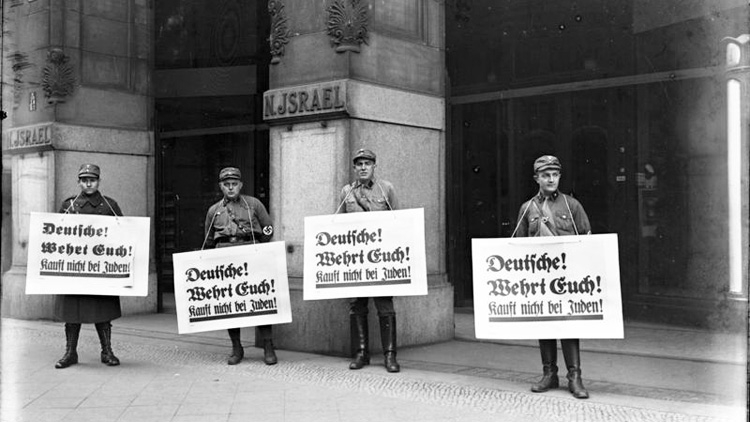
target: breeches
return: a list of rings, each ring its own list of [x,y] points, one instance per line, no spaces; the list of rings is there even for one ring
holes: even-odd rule
[[[395,311],[392,297],[374,297],[373,299],[379,317],[380,316],[395,316]],[[352,298],[349,305],[350,315],[368,315],[368,308],[369,298],[365,297],[366,298]]]

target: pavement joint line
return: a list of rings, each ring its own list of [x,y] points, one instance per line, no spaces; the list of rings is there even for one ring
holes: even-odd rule
[[[587,379],[586,383],[590,389],[601,392],[624,395],[632,395],[645,398],[662,397],[664,401],[698,403],[708,403],[718,405],[727,405],[729,400],[720,396],[688,390],[683,390],[649,387]],[[502,380],[525,384],[530,384],[536,381],[538,374],[534,373],[499,370],[491,368],[449,364],[445,363],[400,359],[402,363],[408,363],[411,368],[431,372],[452,373],[481,378]],[[199,341],[194,339],[201,337],[184,338],[180,335],[144,329],[120,328],[124,331],[128,330],[133,332],[123,334],[147,338],[215,347],[215,348],[225,350],[227,345],[209,341]],[[140,333],[163,333],[163,336],[148,336]],[[483,343],[497,344],[492,342],[479,341]],[[622,353],[611,353],[620,355]],[[653,358],[655,356],[645,356]]]
[[[697,363],[722,364],[729,365],[733,365],[744,368],[746,363],[725,359],[719,359],[697,358],[685,356],[679,356],[679,357],[656,353],[649,353],[634,351],[628,351],[626,352],[589,346],[587,347],[581,346],[581,352],[585,352],[605,354],[625,356],[629,356],[661,359],[674,360],[679,360]],[[494,344],[528,348],[537,349],[539,346],[507,342],[500,340],[484,340],[467,337],[457,336],[453,340],[464,342],[474,342],[486,344]]]
[[[184,367],[189,363],[189,371],[201,370],[209,373],[226,374],[230,373],[339,389],[346,391],[360,391],[378,395],[461,408],[465,407],[484,412],[523,416],[538,415],[546,420],[559,421],[576,420],[607,421],[676,421],[717,422],[725,419],[701,415],[692,415],[619,405],[611,405],[551,396],[544,396],[497,389],[400,376],[373,374],[366,371],[356,371],[309,362],[285,362],[269,367],[257,360],[233,367],[217,363],[213,353],[177,348],[164,345],[124,343],[118,345],[119,354],[127,356],[130,361],[143,361],[163,366]],[[35,333],[33,341],[60,344],[59,335],[51,336],[52,324],[37,330],[18,325],[13,327],[6,327],[3,334],[23,340],[30,340],[24,333]],[[98,346],[97,342],[85,342],[88,350]],[[127,369],[127,365],[122,365],[119,370]]]
[[[585,383],[589,390],[604,393],[633,396],[645,398],[660,397],[665,401],[721,405],[729,405],[730,400],[721,396],[693,391],[640,386],[636,385],[620,383],[614,383],[598,380],[586,379]],[[475,367],[470,366],[402,359],[402,363],[411,368],[427,371],[457,374],[480,378],[501,380],[530,385],[538,380],[540,374],[505,370],[497,370],[493,368]],[[563,382],[560,388],[564,389]]]
[[[662,397],[664,401],[710,404],[715,405],[727,405],[729,400],[720,396],[687,390],[679,390],[613,383],[604,381],[587,379],[585,384],[592,390],[599,392],[648,398],[655,397]],[[532,383],[538,378],[538,374],[534,373],[520,372],[473,366],[455,365],[439,362],[431,362],[401,359],[402,363],[408,363],[411,368],[429,372],[450,373],[487,379],[494,379],[526,384]],[[196,341],[197,336],[185,338],[186,335],[178,335],[155,330],[135,329],[128,327],[121,327],[116,330],[113,326],[113,330],[116,334],[154,340],[161,340],[176,343],[173,347],[178,347],[178,344],[189,344],[209,347],[218,354],[221,349],[222,353],[228,348],[226,344],[208,340],[215,340],[224,341],[223,337],[207,337],[205,341]],[[51,328],[59,328],[59,323],[43,321],[43,326]],[[144,335],[143,333],[163,334],[162,336],[156,335]],[[246,348],[257,349],[247,345]],[[92,347],[99,347],[97,343]]]
[[[615,394],[626,394],[644,398],[659,397],[665,397],[664,400],[676,402],[707,403],[722,405],[727,404],[728,400],[720,396],[693,391],[648,387],[642,387],[637,385],[612,383],[603,381],[587,379],[586,384],[593,390]],[[503,370],[502,371],[491,368],[449,364],[445,363],[400,359],[402,363],[409,363],[412,368],[428,371],[444,373],[455,373],[464,375],[489,379],[496,379],[526,384],[530,384],[536,381],[538,374]],[[133,336],[215,347],[225,350],[227,345],[218,345],[214,342],[195,340],[202,338],[195,336],[184,338],[185,334],[177,335],[152,330],[125,328],[121,328],[122,331],[129,330]],[[488,341],[478,341],[482,343],[517,345],[507,343]],[[152,333],[165,334],[162,336],[149,336],[141,333]],[[657,358],[668,358],[660,356],[646,355],[642,357]],[[622,355],[629,355],[624,353],[613,352],[609,354]],[[599,353],[608,353],[608,351],[596,352]],[[455,341],[464,341],[459,338]],[[704,363],[703,359],[697,362]],[[680,359],[691,361],[691,359]]]

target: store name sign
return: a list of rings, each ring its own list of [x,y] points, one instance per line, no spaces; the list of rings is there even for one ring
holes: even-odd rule
[[[45,124],[41,125],[29,126],[11,129],[6,132],[7,136],[3,136],[7,141],[3,144],[3,149],[9,153],[26,153],[51,149],[53,137],[54,124]]]
[[[294,118],[324,115],[341,113],[346,111],[346,81],[338,81],[287,88],[271,90],[264,92],[263,111],[264,120],[269,121]]]

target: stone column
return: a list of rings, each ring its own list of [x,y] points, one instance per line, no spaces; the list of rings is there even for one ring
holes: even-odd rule
[[[425,208],[429,296],[395,298],[400,346],[448,340],[453,337],[453,288],[447,283],[445,260],[445,165],[444,41],[443,2],[431,0],[413,0],[394,2],[342,0],[311,2],[304,0],[270,1],[272,63],[270,67],[270,90],[264,94],[264,117],[270,125],[271,163],[271,213],[276,223],[276,240],[286,240],[294,323],[276,326],[275,342],[282,348],[349,355],[349,327],[348,300],[302,301],[304,216],[335,213],[341,188],[352,181],[351,153],[360,148],[372,149],[378,156],[376,176],[393,182],[402,208]],[[375,309],[370,305],[370,339],[372,352],[380,350],[378,322]],[[344,16],[352,17],[351,21],[340,20]]]
[[[11,192],[3,191],[4,199],[9,193],[12,212],[12,266],[2,277],[2,316],[30,319],[53,317],[54,296],[25,296],[28,223],[29,212],[56,212],[65,198],[78,192],[77,171],[81,163],[97,163],[102,169],[100,191],[118,201],[125,215],[154,217],[154,146],[151,120],[153,113],[150,68],[152,60],[152,4],[146,0],[31,0],[20,2],[4,2],[6,23],[10,34],[2,39],[5,62],[3,80],[15,80],[14,85],[4,87],[3,108],[9,116],[3,122],[3,161],[11,167]],[[156,311],[156,274],[152,269],[149,279],[150,293],[146,298],[122,297],[123,313],[150,312]]]

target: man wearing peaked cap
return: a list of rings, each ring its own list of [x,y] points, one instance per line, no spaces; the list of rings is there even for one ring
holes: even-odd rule
[[[219,171],[219,186],[223,194],[223,199],[212,205],[207,212],[204,226],[205,236],[202,248],[215,248],[237,246],[245,244],[252,244],[269,241],[274,233],[271,219],[264,205],[256,197],[240,194],[243,186],[241,172],[237,167],[225,167]],[[264,325],[257,327],[263,342],[264,352],[264,361],[268,366],[278,363],[272,340],[272,325]],[[232,345],[232,352],[227,363],[232,366],[238,363],[244,358],[244,349],[241,343],[241,333],[240,328],[230,328],[228,332]]]
[[[376,155],[371,151],[367,149],[360,149],[354,154],[353,158],[353,162],[356,163],[357,160],[361,158],[371,160],[374,164],[376,161]]]
[[[114,354],[111,347],[111,321],[121,316],[121,310],[119,296],[87,295],[58,295],[55,304],[55,317],[65,323],[66,347],[65,355],[54,365],[59,369],[65,368],[78,363],[77,344],[82,323],[94,323],[101,345],[101,362],[108,366],[115,366],[120,364],[119,360]],[[60,209],[59,213],[88,214],[114,216],[123,216],[122,211],[114,199],[104,196],[99,192],[100,176],[100,167],[94,164],[83,164],[78,171],[78,184],[81,192],[64,200]]]
[[[229,179],[234,179],[241,180],[241,173],[239,169],[234,167],[227,167],[220,170],[219,176],[219,183]]]
[[[591,234],[591,227],[588,217],[580,202],[558,190],[562,167],[558,158],[551,155],[543,155],[533,162],[534,179],[540,187],[536,195],[522,205],[519,211],[518,223],[512,236],[526,237]],[[574,397],[581,399],[589,398],[589,394],[582,384],[579,339],[560,339],[567,370],[568,388]],[[559,386],[557,359],[557,339],[539,339],[539,345],[543,367],[543,378],[531,387],[532,392],[544,392]]]
[[[560,162],[557,157],[550,155],[545,155],[536,159],[534,163],[534,174],[549,169],[561,171],[562,169]]]
[[[92,164],[83,164],[80,168],[78,174],[79,179],[84,177],[88,177],[99,178],[100,176],[100,169],[98,165]]]
[[[343,187],[340,196],[341,203],[337,210],[346,213],[395,210],[398,206],[394,186],[388,181],[375,178],[376,156],[373,152],[367,149],[359,149],[354,154],[352,160],[356,181]],[[349,305],[350,313],[350,339],[353,358],[349,366],[353,370],[359,369],[370,363],[369,348],[368,310],[369,298],[352,298]],[[392,297],[373,297],[379,318],[382,345],[384,356],[384,364],[388,372],[400,372],[400,367],[396,359],[397,340],[396,342],[396,315]]]

